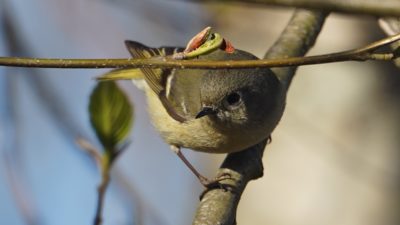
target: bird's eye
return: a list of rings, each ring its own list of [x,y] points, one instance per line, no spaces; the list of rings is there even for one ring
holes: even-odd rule
[[[226,97],[224,103],[225,101],[225,106],[228,108],[230,108],[238,106],[241,102],[241,98],[242,98],[240,93],[238,92],[234,92],[230,94]]]

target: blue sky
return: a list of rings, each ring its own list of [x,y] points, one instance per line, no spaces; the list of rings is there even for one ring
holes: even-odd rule
[[[88,119],[87,108],[89,95],[95,83],[94,78],[105,70],[16,69],[0,68],[0,117],[0,157],[8,163],[0,163],[0,224],[25,224],[15,196],[22,196],[22,202],[41,224],[50,225],[91,224],[96,204],[96,188],[99,181],[98,172],[93,163],[73,142],[77,135],[82,135],[99,146],[93,134]],[[42,0],[33,1],[17,0],[1,1],[0,13],[6,13],[17,36],[16,40],[22,49],[21,56],[50,57],[94,58],[105,57],[129,57],[122,41],[128,39],[134,39],[150,45],[183,44],[195,33],[204,27],[201,13],[195,5],[168,3],[160,1],[138,1],[131,3],[122,1]],[[115,165],[116,176],[107,194],[105,216],[105,224],[134,224],[142,220],[145,224],[184,224],[190,220],[195,209],[194,204],[201,189],[197,182],[159,137],[150,125],[146,112],[146,108],[143,94],[128,82],[123,82],[123,86],[135,106],[135,123],[131,136],[132,144]],[[4,29],[0,33],[0,55],[13,54],[10,50]],[[6,165],[11,165],[12,175],[17,178],[17,187],[10,185],[10,176]],[[171,204],[171,195],[175,196]],[[161,21],[168,17],[168,21]]]

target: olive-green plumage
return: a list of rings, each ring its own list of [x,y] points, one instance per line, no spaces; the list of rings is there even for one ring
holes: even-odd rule
[[[141,69],[146,81],[144,87],[148,99],[149,111],[154,125],[168,144],[200,151],[212,153],[227,153],[239,151],[258,143],[269,136],[281,118],[285,103],[285,94],[278,79],[270,69],[264,68],[253,68],[251,69],[234,69],[212,70],[188,69]],[[136,42],[127,40],[126,44],[133,57],[148,57],[169,54],[181,50],[176,48],[150,48]],[[239,50],[229,53],[219,49],[191,60],[234,60],[257,59],[252,54]]]

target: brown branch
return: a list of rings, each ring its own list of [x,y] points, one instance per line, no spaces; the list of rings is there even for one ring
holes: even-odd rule
[[[111,68],[174,68],[187,69],[191,68],[202,69],[246,68],[267,67],[280,67],[295,66],[350,61],[383,60],[385,61],[392,60],[398,56],[392,52],[384,53],[374,53],[374,51],[392,43],[400,40],[400,33],[392,36],[385,38],[365,46],[351,50],[328,54],[304,57],[293,57],[303,55],[298,52],[290,57],[286,54],[279,54],[271,55],[266,59],[259,60],[221,61],[195,60],[176,60],[169,57],[162,57],[126,59],[57,59],[35,58],[7,57],[0,57],[0,66],[26,67],[47,68],[83,68],[88,69]],[[286,42],[285,46],[289,44],[286,40],[296,39],[285,34],[281,41]],[[304,32],[315,29],[312,23],[304,27]],[[313,39],[306,37],[309,40],[303,40],[306,42]],[[302,49],[300,46],[298,49]]]
[[[241,152],[228,154],[222,165],[218,172],[217,177],[228,173],[231,178],[220,181],[221,185],[227,189],[213,189],[207,190],[203,195],[195,216],[193,223],[195,225],[215,225],[213,224],[230,225],[235,224],[237,207],[241,196],[248,182],[263,176],[263,171],[262,156],[267,142],[266,140]]]
[[[227,189],[212,189],[205,192],[196,212],[193,224],[198,225],[212,225],[216,224],[231,225],[236,223],[236,211],[241,195],[249,181],[262,177],[263,173],[262,156],[267,142],[264,141],[241,152],[229,154],[228,155],[217,174],[229,174],[231,178],[221,181],[222,185],[227,187]],[[292,18],[280,38],[267,54],[266,57],[278,57],[303,55],[311,48],[315,40],[326,17],[326,13],[297,10]],[[289,77],[293,76],[295,69],[290,69],[275,71],[280,74]],[[291,45],[286,45],[287,37],[295,37],[299,37],[294,39]]]
[[[388,17],[384,18],[380,18],[378,21],[381,28],[387,35],[391,35],[396,34],[400,32],[400,19],[399,17],[395,18],[391,17]],[[397,42],[390,45],[392,46],[390,46],[395,52],[395,50],[400,48],[400,43]],[[394,64],[399,68],[400,68],[400,59],[398,58],[394,60]]]
[[[110,181],[110,173],[111,165],[110,156],[106,153],[102,156],[101,175],[101,182],[99,186],[98,187],[98,196],[97,201],[98,199],[97,206],[94,220],[93,225],[101,225],[103,221],[102,218],[104,205],[105,195],[108,186]]]
[[[277,6],[292,7],[308,9],[317,10],[321,10],[329,12],[336,12],[354,14],[360,14],[378,16],[395,16],[400,17],[400,1],[396,0],[379,0],[381,1],[373,0],[192,0],[192,1],[204,3],[204,2],[221,3],[244,3],[269,6],[270,5]]]
[[[316,39],[319,33],[322,28],[323,22],[327,14],[323,13],[319,13],[318,15],[311,11],[305,11],[302,13],[297,13],[293,14],[291,21],[286,27],[278,39],[265,55],[264,58],[275,58],[285,56],[304,56],[311,46],[313,46]],[[381,46],[380,43],[386,45],[387,41],[386,39],[370,44],[362,48],[340,53],[336,53],[320,57],[325,59],[334,58],[341,58],[350,55],[364,55],[374,51]],[[287,92],[292,79],[298,67],[284,67],[282,68],[274,68],[273,71],[280,80]],[[302,19],[307,13],[314,19],[304,20]],[[292,32],[297,29],[300,30],[296,32]],[[313,56],[305,58],[313,58]]]

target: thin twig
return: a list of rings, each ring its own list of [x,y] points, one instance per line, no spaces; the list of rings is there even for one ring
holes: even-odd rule
[[[227,187],[227,190],[219,189],[207,190],[203,195],[203,197],[198,207],[193,224],[198,225],[212,225],[216,224],[227,225],[235,224],[236,220],[236,211],[241,195],[249,181],[262,177],[263,171],[262,158],[265,146],[267,142],[264,141],[254,146],[240,152],[229,154],[218,172],[219,175],[224,174],[229,174],[231,178],[221,181],[222,185]],[[295,56],[305,54],[312,46],[325,20],[327,13],[298,10],[294,14],[288,25],[284,32],[268,54],[278,57],[289,56]],[[282,38],[285,36],[298,36],[290,45],[286,45]],[[293,69],[291,70],[280,71],[281,73],[285,72],[289,77],[296,71]],[[285,51],[275,51],[283,47]],[[311,30],[309,26],[315,27]],[[304,32],[305,29],[309,32]]]
[[[77,145],[89,155],[95,161],[97,166],[100,167],[101,165],[102,160],[102,156],[97,148],[92,145],[89,141],[81,137],[77,137],[75,141]]]
[[[105,195],[110,179],[110,167],[111,169],[110,161],[110,157],[105,153],[102,158],[101,173],[101,182],[99,186],[98,187],[98,199],[96,211],[93,225],[101,225],[103,221],[102,218],[104,205]]]
[[[31,58],[9,57],[0,57],[0,66],[27,67],[52,68],[83,68],[88,69],[111,68],[175,68],[186,69],[190,68],[203,69],[243,68],[270,67],[280,67],[295,66],[350,61],[382,60],[385,61],[392,60],[398,56],[392,52],[384,53],[375,53],[376,50],[400,40],[400,34],[396,34],[359,48],[351,50],[328,54],[304,57],[287,57],[283,54],[279,58],[255,60],[225,61],[191,60],[175,60],[170,57],[157,57],[142,59],[143,58],[115,59],[61,59]]]
[[[111,162],[109,154],[105,153],[102,156],[99,152],[91,143],[82,137],[78,137],[76,140],[76,144],[78,145],[95,160],[98,167],[101,171],[101,181],[98,187],[97,205],[93,225],[102,225],[102,218],[104,205],[105,195],[110,179],[110,174]]]
[[[393,16],[400,17],[400,1],[396,0],[379,0],[381,1],[373,0],[193,0],[191,1],[202,3],[206,2],[215,3],[220,3],[224,4],[229,3],[243,3],[268,6],[272,5],[279,6],[292,7],[310,9],[336,12],[354,14],[360,14],[378,16]]]

